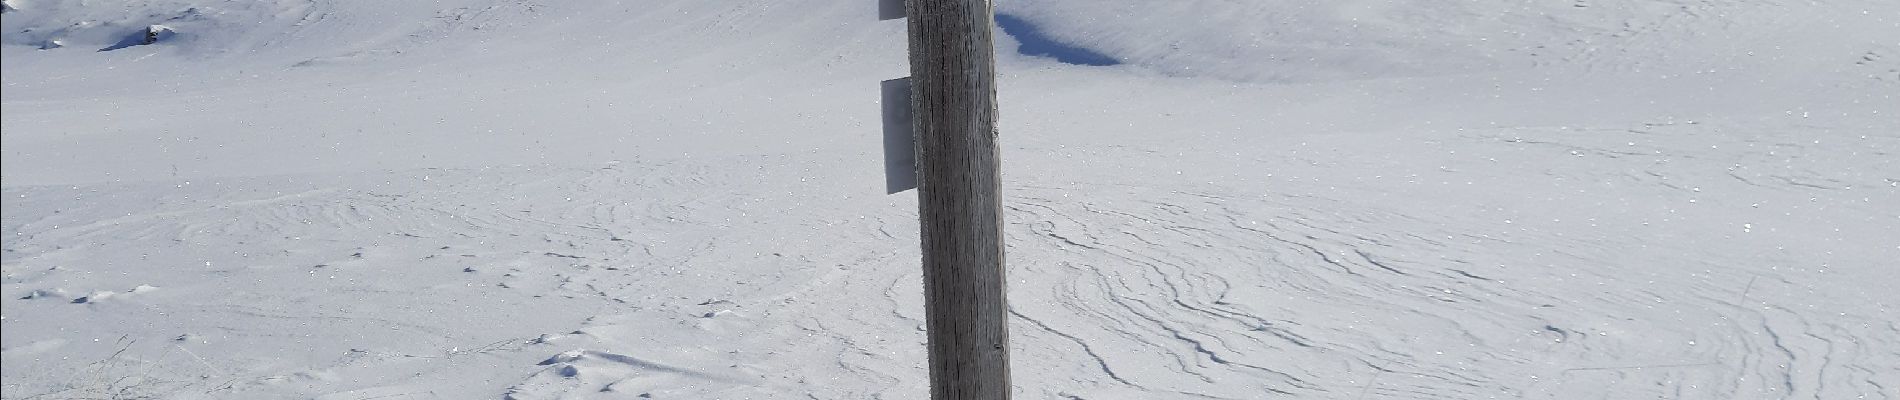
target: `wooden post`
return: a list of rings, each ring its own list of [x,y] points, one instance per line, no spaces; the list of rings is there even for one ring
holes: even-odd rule
[[[993,13],[991,0],[909,0],[907,4],[914,127],[916,140],[926,317],[932,400],[1006,400],[1011,396],[1004,246],[1003,242],[992,35]]]

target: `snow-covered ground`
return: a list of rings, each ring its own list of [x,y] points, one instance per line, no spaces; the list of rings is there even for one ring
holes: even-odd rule
[[[182,0],[110,1],[7,0],[0,58],[0,192],[3,196],[3,398],[262,399],[924,398],[926,391],[914,192],[884,195],[877,82],[905,74],[903,21],[877,21],[872,1]],[[1222,399],[1900,399],[1900,148],[1900,1],[1590,0],[1563,1],[1021,0],[997,4],[1016,36],[998,35],[1014,365],[1019,399]]]

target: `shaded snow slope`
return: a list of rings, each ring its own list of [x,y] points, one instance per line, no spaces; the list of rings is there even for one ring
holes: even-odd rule
[[[905,73],[901,21],[875,21],[873,4],[817,1],[649,2],[77,1],[7,0],[0,140],[3,399],[129,397],[247,399],[920,398],[926,391],[914,197],[882,194],[876,83]],[[1027,0],[997,5],[1036,36],[998,35],[1015,380],[1020,398],[1615,399],[1900,399],[1900,325],[1893,319],[1900,243],[1899,7],[1883,0],[1809,2],[1621,0],[1522,2],[1057,1]],[[1085,67],[1061,61],[1064,52],[1112,58]],[[121,47],[156,24],[172,35]]]
[[[1764,70],[1799,74],[1808,80],[1816,72],[1840,72],[1849,68],[1854,54],[1894,43],[1891,37],[1900,7],[1889,2],[1849,1],[1810,2],[1667,0],[1586,0],[1533,2],[1487,0],[1448,2],[1413,0],[1350,0],[1319,3],[1292,0],[1151,2],[1138,0],[1080,1],[1025,1],[1001,2],[998,10],[1039,23],[1064,42],[1098,51],[1161,74],[1256,82],[1316,81],[1483,73],[1557,66],[1576,68],[1570,72],[1737,73]]]

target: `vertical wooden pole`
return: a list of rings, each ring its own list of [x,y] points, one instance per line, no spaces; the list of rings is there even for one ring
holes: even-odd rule
[[[1004,400],[1010,398],[1008,324],[997,132],[992,33],[993,15],[991,0],[909,0],[907,5],[914,127],[916,138],[928,346],[932,398],[936,400]]]

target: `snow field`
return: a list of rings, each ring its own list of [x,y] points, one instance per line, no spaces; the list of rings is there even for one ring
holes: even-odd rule
[[[812,1],[586,3],[476,0],[429,2],[161,0],[118,4],[9,0],[4,22],[1,296],[4,398],[590,399],[595,398],[918,398],[926,392],[914,198],[882,193],[876,84],[904,73],[901,22],[875,22],[872,4]],[[1900,259],[1900,147],[1897,3],[1619,0],[1519,4],[1515,2],[1150,2],[1045,0],[998,4],[1047,41],[1115,58],[1117,66],[1079,66],[1014,52],[1019,40],[999,35],[1015,381],[1021,398],[1616,399],[1900,398],[1894,259]],[[103,51],[155,24],[172,29],[170,38]]]

